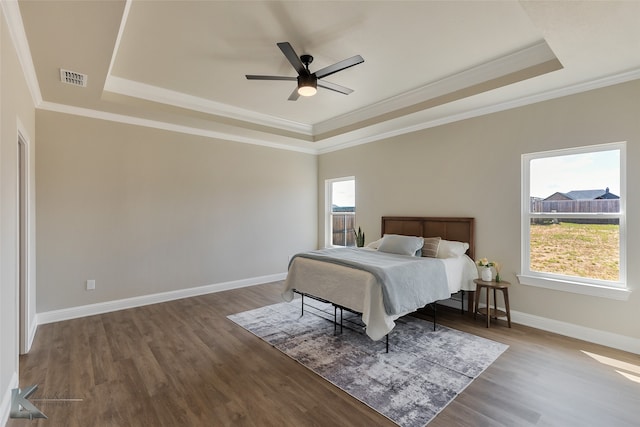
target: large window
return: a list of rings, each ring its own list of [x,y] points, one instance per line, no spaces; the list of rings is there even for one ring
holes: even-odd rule
[[[522,254],[520,282],[524,284],[612,298],[625,299],[629,296],[626,288],[625,173],[625,143],[616,143],[522,155]]]
[[[326,191],[327,218],[325,230],[327,230],[325,246],[355,246],[355,240],[354,230],[355,222],[355,178],[351,177],[328,180],[326,182]]]

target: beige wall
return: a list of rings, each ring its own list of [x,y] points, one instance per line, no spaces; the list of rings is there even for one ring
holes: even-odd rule
[[[636,166],[640,161],[640,80],[628,83],[467,120],[390,139],[322,155],[319,159],[319,200],[324,201],[324,180],[332,178],[352,175],[356,177],[357,222],[371,239],[380,234],[380,216],[387,215],[449,216],[470,216],[476,218],[476,253],[504,263],[503,277],[515,284],[511,292],[511,309],[526,315],[531,315],[639,339],[638,314],[640,310],[640,265],[635,261],[640,258],[640,242],[634,238],[640,231],[640,187],[634,184],[640,181],[640,171]],[[525,153],[627,140],[628,224],[628,283],[635,291],[626,302],[518,285],[515,275],[520,269],[520,156]],[[318,237],[324,236],[324,224],[320,220]]]
[[[295,252],[316,248],[317,157],[313,155],[212,139],[45,111],[37,111],[38,152],[37,161],[38,294],[37,311],[41,312],[263,276],[286,272],[288,257]],[[96,291],[85,291],[86,279],[96,279]]]
[[[8,31],[4,16],[0,16],[0,236],[0,416],[0,423],[3,423],[3,410],[8,408],[10,397],[10,389],[17,386],[19,342],[18,276],[18,129],[29,142],[29,158],[33,161],[34,157],[35,119],[34,106]],[[35,262],[29,276],[34,284]],[[30,200],[31,215],[35,207],[34,200]],[[35,310],[31,306],[31,320],[34,320]],[[34,251],[34,241],[29,247]],[[34,172],[32,163],[30,171]],[[33,186],[32,174],[30,181]]]

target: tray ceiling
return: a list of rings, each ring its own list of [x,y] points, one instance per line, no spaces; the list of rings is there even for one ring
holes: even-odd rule
[[[637,24],[640,2],[544,2],[320,1],[98,1],[27,1],[2,2],[22,63],[32,61],[31,88],[39,108],[84,115],[283,148],[319,153],[507,108],[640,78],[640,28]],[[288,102],[295,81],[248,81],[244,74],[297,75],[275,43],[288,40],[298,53],[314,55],[311,71],[359,54],[366,62],[325,78],[330,82],[355,89],[349,96],[322,89],[315,96]],[[61,83],[59,69],[86,75],[86,88]]]

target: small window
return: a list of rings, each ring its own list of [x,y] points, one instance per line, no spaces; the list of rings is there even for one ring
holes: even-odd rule
[[[605,289],[626,290],[626,280],[625,181],[624,177],[625,143],[616,143],[522,155],[522,257],[520,282],[526,284],[595,295],[609,296]]]
[[[354,233],[355,219],[355,177],[326,180],[327,219],[326,224],[327,235],[326,238],[326,246],[355,246],[355,237]]]

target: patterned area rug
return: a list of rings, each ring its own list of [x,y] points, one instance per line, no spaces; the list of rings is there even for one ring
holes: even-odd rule
[[[334,334],[333,307],[305,298],[305,314],[301,318],[301,307],[299,298],[291,303],[281,303],[229,316],[231,320],[269,343],[292,358],[401,426],[412,427],[423,427],[431,420],[507,349],[506,345],[439,325],[434,332],[432,322],[408,316],[399,319],[389,338],[390,351],[386,354],[384,340],[375,342],[363,333],[363,329],[357,322],[358,316],[345,312],[344,332]]]

